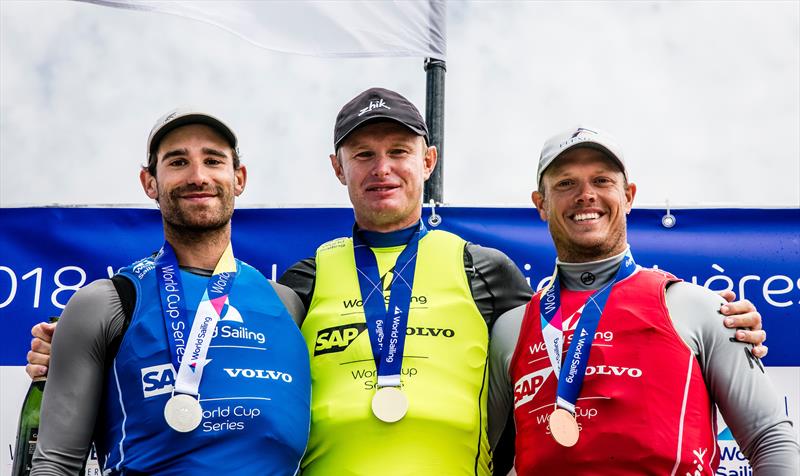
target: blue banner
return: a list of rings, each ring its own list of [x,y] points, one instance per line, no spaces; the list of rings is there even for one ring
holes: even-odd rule
[[[730,289],[755,303],[763,317],[770,351],[765,363],[772,366],[800,366],[800,268],[800,209],[700,209],[674,211],[678,224],[669,230],[661,225],[661,210],[633,210],[628,220],[629,240],[639,265],[667,270],[683,279],[714,290]],[[59,313],[76,289],[95,279],[108,277],[117,269],[158,250],[164,240],[158,210],[111,208],[0,208],[0,324],[3,330],[0,340],[0,366],[23,365],[30,342],[30,326]],[[313,255],[317,246],[330,238],[350,235],[354,215],[349,208],[243,209],[234,212],[233,244],[237,257],[260,269],[268,278],[277,278],[296,261]],[[535,289],[542,287],[552,271],[555,254],[547,229],[533,208],[445,208],[436,209],[443,219],[439,228],[454,232],[472,242],[502,250],[514,260]]]

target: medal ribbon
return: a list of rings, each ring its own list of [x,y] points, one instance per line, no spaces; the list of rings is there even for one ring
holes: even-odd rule
[[[550,361],[558,380],[556,405],[574,414],[576,403],[582,387],[586,368],[595,333],[604,308],[614,284],[632,275],[637,268],[630,250],[628,249],[613,280],[592,294],[586,302],[576,328],[563,365],[561,359],[563,344],[563,318],[560,300],[560,286],[557,267],[551,285],[544,293],[540,302],[540,318],[543,336]]]
[[[171,246],[165,242],[155,261],[161,304],[173,367],[177,370],[175,392],[197,396],[204,366],[209,362],[206,358],[211,339],[221,315],[225,314],[229,295],[237,274],[237,268],[230,242],[210,277],[202,298],[197,308],[188,337],[183,338],[189,325],[184,291],[177,259]]]
[[[382,282],[376,258],[373,251],[365,242],[354,226],[353,241],[356,268],[369,337],[378,376],[378,387],[399,387],[407,325],[412,293],[418,247],[419,242],[428,231],[420,220],[418,227],[396,260],[391,283],[388,307],[384,298]]]

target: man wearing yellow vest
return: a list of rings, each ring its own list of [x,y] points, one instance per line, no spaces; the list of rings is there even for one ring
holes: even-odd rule
[[[301,329],[309,348],[312,370],[312,430],[302,469],[304,476],[326,474],[443,475],[492,474],[486,416],[488,328],[492,321],[505,311],[529,300],[532,290],[510,258],[496,250],[473,245],[448,232],[427,229],[420,219],[423,185],[437,163],[437,149],[427,144],[427,127],[417,108],[396,92],[375,88],[363,92],[344,106],[337,116],[334,134],[335,153],[329,157],[336,176],[348,189],[356,220],[352,236],[329,241],[318,248],[314,259],[304,260],[289,269],[278,281],[293,288],[307,307],[307,315]]]
[[[506,422],[487,422],[487,362],[489,331],[498,316],[529,301],[533,291],[512,261],[500,251],[471,244],[448,232],[425,229],[420,219],[423,185],[436,165],[437,149],[429,145],[427,127],[417,108],[404,97],[392,91],[372,87],[343,106],[336,119],[331,165],[339,181],[347,187],[356,220],[352,236],[333,240],[319,247],[314,257],[296,263],[278,281],[296,291],[308,312],[300,328],[309,349],[312,379],[312,418],[309,442],[302,465],[302,476],[329,475],[435,476],[442,475],[490,475],[493,469],[487,433],[489,425],[503,427]],[[53,325],[37,324],[27,369],[31,376],[45,374]],[[760,317],[749,302],[730,303],[724,312],[732,318],[727,327],[760,327]],[[739,339],[759,345],[765,337],[761,330],[737,332]],[[512,455],[494,465],[509,469]],[[761,344],[752,351],[759,357],[767,352]]]

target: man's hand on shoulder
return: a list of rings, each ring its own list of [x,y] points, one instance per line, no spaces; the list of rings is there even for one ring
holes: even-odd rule
[[[32,327],[31,332],[33,338],[31,342],[31,348],[27,355],[27,360],[26,371],[31,378],[35,378],[47,375],[50,358],[52,337],[57,325],[56,323],[41,322]]]
[[[733,301],[736,297],[735,293],[731,291],[723,291],[718,294],[729,303],[723,305],[719,312],[725,317],[724,321],[724,325],[729,328],[734,328],[738,329],[735,335],[736,339],[745,343],[753,344],[751,351],[754,357],[762,358],[768,354],[768,347],[762,344],[766,339],[766,333],[762,328],[762,319],[760,314],[752,303],[747,300]]]

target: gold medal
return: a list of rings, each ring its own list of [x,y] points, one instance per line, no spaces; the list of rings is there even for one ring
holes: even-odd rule
[[[393,423],[402,419],[405,415],[408,409],[408,400],[404,393],[397,387],[382,387],[377,390],[373,397],[371,406],[374,414],[379,420],[389,423]]]
[[[565,447],[571,447],[575,445],[579,438],[579,428],[575,416],[571,413],[561,408],[558,408],[550,414],[549,425],[551,434],[557,443]]]
[[[187,394],[178,394],[171,397],[167,402],[164,409],[164,417],[169,426],[176,431],[184,433],[189,432],[197,428],[202,420],[202,409],[198,400],[192,396]]]

